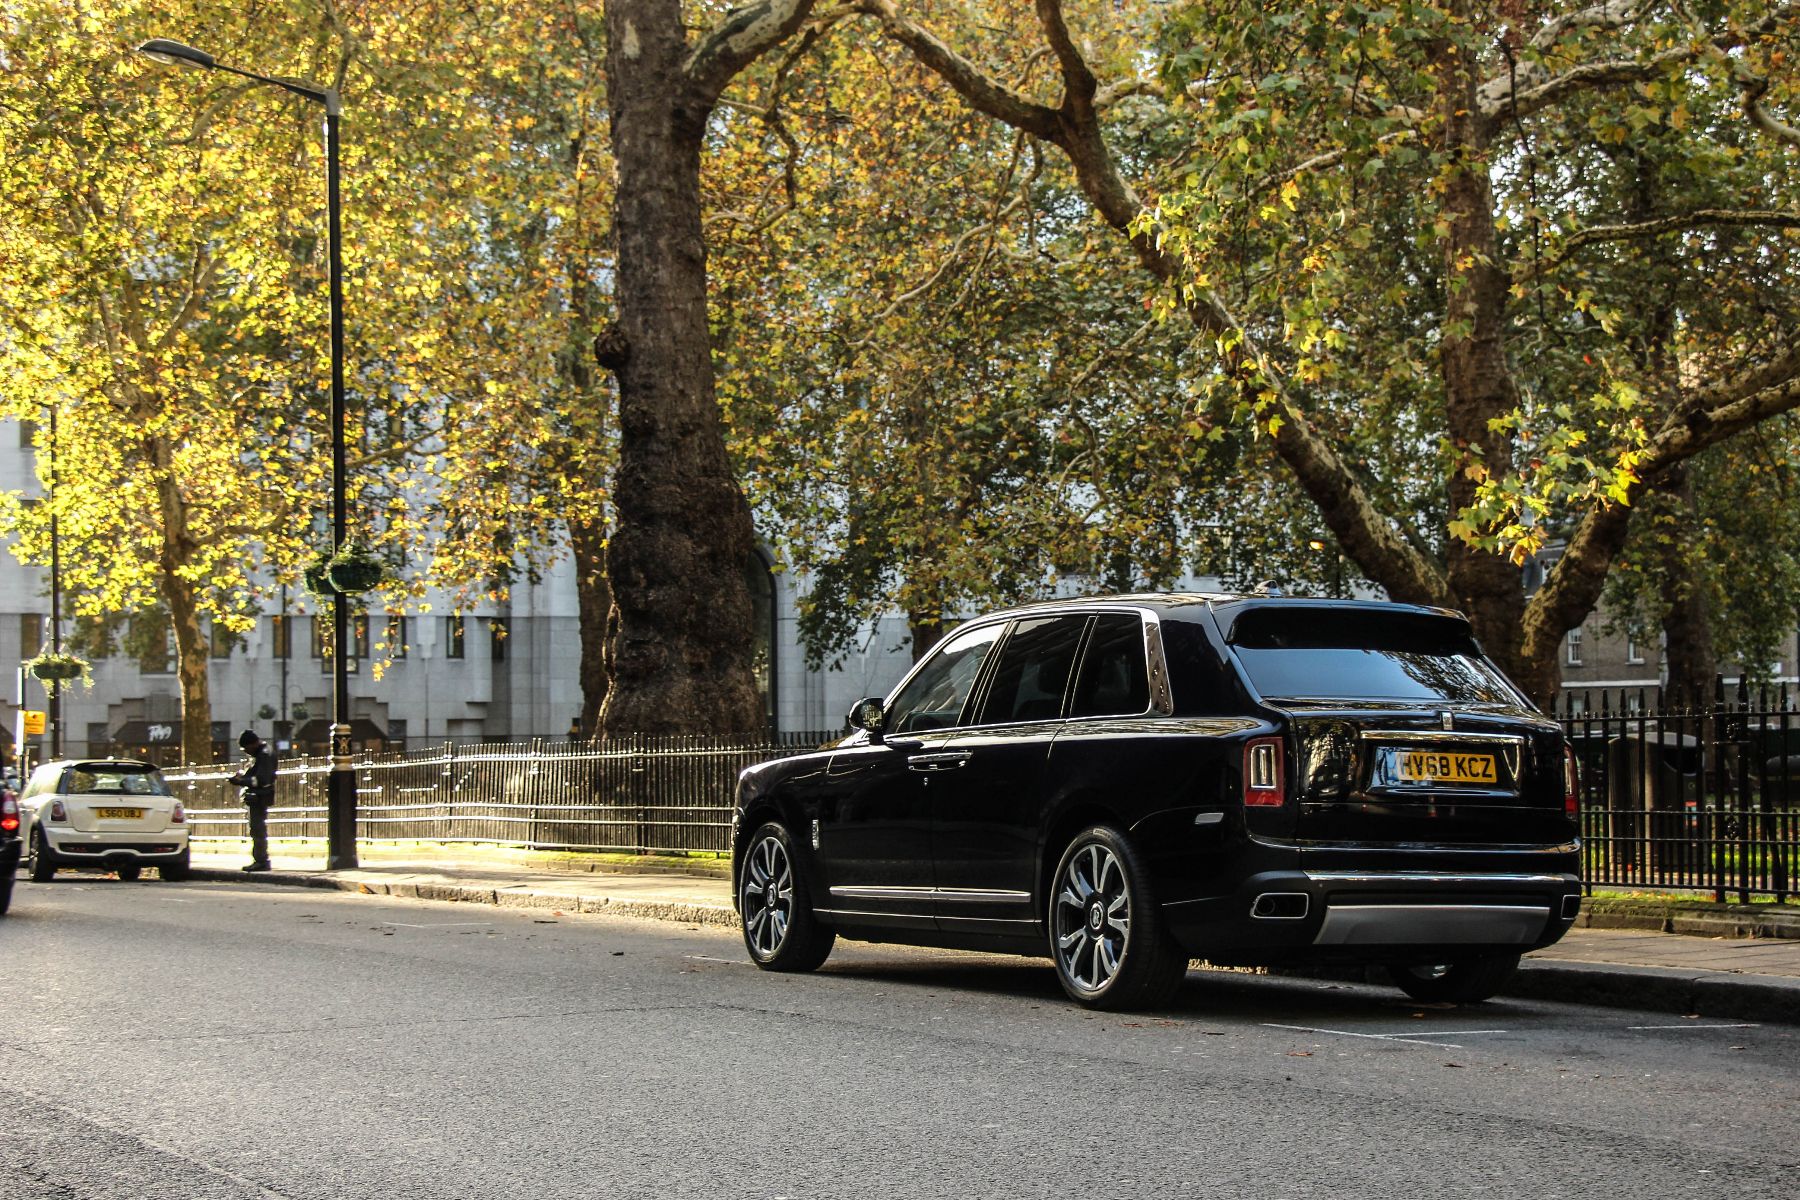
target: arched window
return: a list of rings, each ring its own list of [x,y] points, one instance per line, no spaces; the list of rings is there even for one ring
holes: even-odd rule
[[[752,554],[745,568],[745,578],[752,602],[753,636],[753,670],[756,684],[762,699],[765,716],[772,729],[775,723],[777,678],[775,665],[776,629],[775,583],[771,557],[759,547]]]

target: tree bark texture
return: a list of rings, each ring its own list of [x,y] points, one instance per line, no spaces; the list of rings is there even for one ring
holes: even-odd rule
[[[612,597],[604,567],[605,529],[599,523],[571,521],[569,528],[576,578],[579,626],[581,642],[579,676],[583,697],[578,729],[583,736],[592,736],[599,728],[600,713],[609,689],[609,682],[605,664],[605,649],[612,607]]]
[[[609,687],[599,720],[602,734],[686,732],[750,736],[766,724],[752,675],[752,612],[743,569],[754,547],[751,518],[728,459],[715,394],[709,330],[699,174],[702,140],[713,97],[691,80],[683,66],[688,53],[679,0],[610,0],[607,5],[608,87],[617,178],[614,228],[617,236],[616,323],[601,340],[600,363],[614,371],[619,387],[620,456],[612,491],[617,523],[605,557],[616,626],[605,651]]]
[[[1434,54],[1442,147],[1446,160],[1442,202],[1448,230],[1441,250],[1447,291],[1440,354],[1447,432],[1456,455],[1447,486],[1448,511],[1457,515],[1473,505],[1484,474],[1506,475],[1512,471],[1511,435],[1493,432],[1489,423],[1516,407],[1515,385],[1504,357],[1508,281],[1500,262],[1488,157],[1490,147],[1478,117],[1479,66],[1469,45],[1446,38]],[[1505,558],[1452,537],[1447,545],[1446,572],[1454,602],[1467,614],[1482,645],[1504,671],[1548,702],[1539,682],[1528,678],[1522,643],[1525,598],[1519,568]]]
[[[182,763],[207,763],[213,759],[209,681],[210,648],[201,626],[196,589],[181,573],[196,551],[189,531],[186,501],[173,476],[173,448],[164,438],[153,436],[145,438],[144,453],[156,477],[162,536],[159,552],[159,591],[168,612],[176,646],[177,673],[181,692]]]
[[[1693,488],[1686,468],[1674,470],[1655,488],[1655,513],[1647,514],[1652,522],[1668,521],[1671,531],[1659,544],[1665,676],[1663,695],[1665,706],[1698,709],[1710,704],[1713,697],[1717,665],[1706,584],[1692,564],[1692,544],[1686,536],[1695,518]]]

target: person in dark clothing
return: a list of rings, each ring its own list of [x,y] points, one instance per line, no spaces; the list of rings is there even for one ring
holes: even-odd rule
[[[274,801],[276,770],[275,755],[254,731],[247,729],[240,735],[239,745],[250,756],[242,770],[228,778],[229,782],[242,788],[242,801],[247,809],[252,845],[252,862],[241,869],[247,872],[270,871],[267,838],[267,814]]]

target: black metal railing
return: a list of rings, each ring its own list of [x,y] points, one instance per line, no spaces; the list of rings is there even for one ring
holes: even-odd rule
[[[614,739],[603,745],[544,741],[508,745],[448,746],[407,753],[358,755],[356,762],[359,837],[364,840],[495,844],[527,848],[662,854],[729,853],[729,823],[736,778],[744,766],[813,748],[838,736],[809,732],[731,744],[698,737],[640,735]],[[269,821],[270,837],[322,841],[325,836],[328,757],[288,758],[280,763]],[[166,779],[187,808],[193,837],[201,841],[249,836],[229,765],[167,772]]]
[[[1588,886],[1704,891],[1718,900],[1800,899],[1800,698],[1791,687],[1753,694],[1741,687],[1704,709],[1663,711],[1651,690],[1566,692],[1560,717],[1580,763],[1585,882]],[[364,840],[495,844],[530,848],[662,854],[729,853],[729,818],[737,773],[756,762],[817,747],[839,735],[810,732],[731,745],[700,737],[627,737],[599,745],[543,741],[503,746],[450,746],[401,754],[361,755],[357,761],[359,834]],[[269,820],[271,837],[322,841],[325,837],[327,758],[284,759]],[[169,772],[167,778],[187,807],[196,839],[244,838],[248,833],[228,766]]]
[[[1752,691],[1741,684],[1729,694],[1721,684],[1710,708],[1663,710],[1653,688],[1565,693],[1560,716],[1580,764],[1585,880],[1589,886],[1705,891],[1717,901],[1794,900],[1800,875],[1800,713],[1795,692],[1787,687]]]

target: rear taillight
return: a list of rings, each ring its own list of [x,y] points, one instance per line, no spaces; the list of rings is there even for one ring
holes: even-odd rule
[[[0,833],[16,833],[20,827],[20,816],[18,802],[13,796],[7,795],[4,799],[0,799]]]
[[[67,811],[64,802],[60,800],[52,801],[50,809],[49,818],[52,821],[62,822],[67,820]]]
[[[1564,779],[1565,785],[1564,806],[1565,814],[1571,817],[1578,816],[1580,797],[1580,784],[1577,760],[1571,747],[1565,745],[1565,760]]]
[[[185,813],[184,806],[178,801],[174,803],[171,818],[171,823],[176,824],[181,824],[185,823]]]
[[[1285,801],[1285,774],[1282,738],[1266,737],[1251,740],[1244,749],[1243,802],[1246,806],[1279,806]]]

